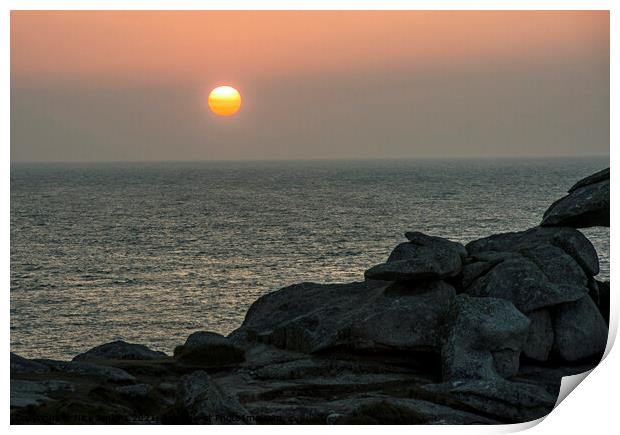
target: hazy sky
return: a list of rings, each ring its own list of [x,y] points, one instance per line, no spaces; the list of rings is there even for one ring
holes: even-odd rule
[[[154,160],[453,157],[608,155],[609,151],[609,16],[607,12],[214,12],[142,12],[11,12],[11,161]],[[242,94],[243,106],[236,116],[224,119],[209,113],[206,101],[209,90],[221,84],[234,85]]]

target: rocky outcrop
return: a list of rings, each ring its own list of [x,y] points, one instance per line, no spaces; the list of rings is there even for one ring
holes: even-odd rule
[[[587,275],[592,276],[599,274],[599,265],[598,256],[592,243],[580,232],[572,228],[560,227],[556,228],[536,227],[525,231],[505,233],[494,235],[470,242],[465,246],[470,255],[493,252],[507,252],[518,253],[523,250],[536,251],[540,246],[547,247],[551,246],[561,249],[565,255],[570,256],[581,268]]]
[[[438,349],[442,325],[456,293],[453,287],[442,281],[427,281],[402,289],[390,287],[390,283],[370,280],[358,283],[325,285],[310,283],[305,283],[288,287],[261,297],[250,308],[241,327],[230,335],[234,340],[262,342],[288,350],[310,353],[338,349],[365,351],[399,350],[408,351],[432,351]]]
[[[229,339],[219,334],[212,332],[199,331],[192,334],[187,338],[185,344],[176,348],[174,354],[175,358],[181,361],[198,365],[207,366],[223,366],[239,364],[245,360],[243,349],[236,345]]]
[[[503,260],[482,276],[474,280],[464,291],[468,294],[479,297],[491,297],[509,300],[521,311],[525,313],[566,302],[577,300],[587,294],[586,277],[576,262],[556,248],[541,246],[536,253],[528,250],[528,254],[506,252],[493,255]],[[578,275],[578,279],[572,280],[567,276],[560,274],[555,275],[551,269],[566,269],[570,275]],[[538,260],[547,255],[551,265]]]
[[[610,225],[610,170],[608,168],[583,179],[578,182],[570,189],[568,195],[553,203],[543,215],[542,226],[567,226],[579,228]]]
[[[167,356],[164,352],[154,351],[143,345],[139,344],[132,344],[119,340],[95,347],[85,352],[74,357],[72,361],[82,361],[106,359],[127,360],[152,360],[166,358]]]
[[[367,270],[365,281],[345,284],[299,283],[262,296],[249,309],[242,325],[227,337],[203,330],[192,334],[174,350],[174,358],[140,345],[119,341],[98,346],[68,361],[30,360],[11,353],[11,423],[77,423],[252,424],[488,424],[525,422],[548,414],[556,402],[562,377],[590,370],[600,360],[606,344],[609,315],[609,283],[595,280],[599,270],[598,255],[586,237],[573,227],[545,227],[494,235],[463,244],[417,232],[405,233],[408,241],[397,246],[384,263]],[[598,173],[573,187],[571,196],[608,180],[608,175]]]

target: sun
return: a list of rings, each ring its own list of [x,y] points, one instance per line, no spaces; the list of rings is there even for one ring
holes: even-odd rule
[[[213,113],[220,116],[232,116],[238,111],[241,105],[241,97],[239,92],[234,88],[230,86],[220,86],[213,89],[210,93],[208,99],[208,105]]]

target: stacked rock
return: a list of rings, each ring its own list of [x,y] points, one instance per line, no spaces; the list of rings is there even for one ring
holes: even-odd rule
[[[605,349],[607,334],[608,287],[593,278],[599,273],[598,256],[590,241],[570,224],[584,219],[553,220],[560,200],[545,215],[543,225],[562,222],[564,226],[541,226],[520,232],[500,234],[473,241],[466,245],[417,232],[406,232],[407,242],[398,245],[384,262],[365,271],[366,282],[341,285],[299,284],[261,297],[250,309],[242,326],[231,335],[232,340],[261,342],[289,350],[311,353],[333,349],[382,351],[387,350],[428,351],[440,354],[444,381],[506,379],[518,374],[522,358],[537,362],[573,363],[601,357]],[[608,169],[579,182],[571,190],[570,201],[588,201],[585,191],[604,192],[610,178]],[[605,222],[603,205],[610,202],[595,195],[595,204],[574,205],[571,210],[589,210],[581,215],[597,216],[596,222]]]

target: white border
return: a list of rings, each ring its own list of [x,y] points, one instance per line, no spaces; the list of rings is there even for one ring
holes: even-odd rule
[[[9,326],[9,306],[10,224],[10,186],[9,182],[10,164],[10,60],[9,56],[10,20],[9,10],[45,9],[49,10],[74,9],[102,10],[106,9],[161,10],[228,9],[330,9],[365,9],[370,10],[393,9],[442,10],[462,9],[527,10],[567,10],[571,9],[594,10],[611,10],[610,21],[611,55],[611,77],[618,76],[617,58],[620,21],[615,2],[602,0],[580,1],[523,0],[481,1],[406,1],[384,0],[380,2],[367,0],[349,1],[322,0],[304,1],[261,1],[239,0],[215,1],[181,0],[175,1],[153,0],[149,1],[129,0],[88,1],[66,0],[51,1],[33,0],[16,1],[10,0],[5,2],[3,19],[1,48],[5,66],[2,71],[3,115],[2,119],[4,138],[2,150],[5,173],[1,187],[4,228],[2,235],[3,279],[6,291],[5,305],[2,315],[6,329],[5,342],[8,350],[10,346]],[[616,415],[619,411],[616,396],[620,376],[618,351],[610,353],[606,358],[578,388],[578,392],[570,395],[541,424],[529,423],[518,425],[494,426],[451,426],[447,427],[427,426],[390,426],[389,431],[399,433],[455,432],[476,434],[514,432],[534,426],[533,432],[549,431],[567,433],[612,433],[617,430]],[[315,431],[338,431],[349,430],[359,435],[374,433],[376,428],[363,426],[349,427],[275,426],[239,427],[223,426],[208,428],[196,426],[170,427],[91,426],[87,430],[93,433],[108,433],[112,431],[124,433],[168,433],[180,431],[187,433],[202,433],[206,430],[215,430],[220,433],[229,434],[244,430],[261,433],[287,433],[292,430],[300,434],[314,435]],[[617,142],[617,111],[618,91],[612,78],[611,89],[611,111],[610,160],[613,164],[615,157],[613,149]],[[23,426],[10,426],[12,432],[27,433],[43,431],[60,434],[83,432],[85,428],[78,426],[51,427]],[[8,357],[2,358],[3,379],[3,393],[1,406],[3,411],[3,426],[9,426]],[[614,310],[611,317],[609,350],[617,332],[618,316]],[[611,258],[616,258],[615,239],[612,232],[611,243]],[[617,307],[619,299],[612,288],[612,307]],[[612,195],[612,218],[617,215],[617,204]]]

